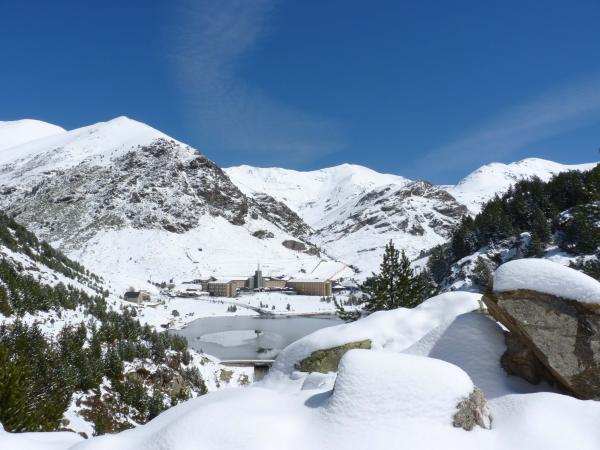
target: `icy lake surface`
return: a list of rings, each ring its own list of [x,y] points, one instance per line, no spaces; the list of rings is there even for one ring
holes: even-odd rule
[[[262,316],[241,316],[201,318],[196,320],[183,329],[174,332],[187,338],[191,348],[208,354],[224,360],[255,359],[274,359],[283,348],[302,337],[319,329],[343,323],[335,316],[324,315],[315,317],[287,316],[266,317]]]

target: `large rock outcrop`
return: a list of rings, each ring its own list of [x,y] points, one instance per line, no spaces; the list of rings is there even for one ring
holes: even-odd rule
[[[508,373],[520,376],[534,384],[543,379],[556,383],[575,396],[584,399],[600,399],[600,305],[582,302],[527,289],[516,289],[511,291],[497,292],[485,295],[483,299],[491,315],[509,330],[507,337],[507,350],[501,360],[502,365]]]

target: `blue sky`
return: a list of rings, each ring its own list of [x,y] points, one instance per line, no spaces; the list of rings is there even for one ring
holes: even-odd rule
[[[312,169],[348,162],[366,165],[376,170],[449,184],[485,162],[508,162],[531,156],[571,163],[597,160],[600,143],[600,1],[408,2],[395,1],[305,0],[58,1],[23,1],[0,4],[0,121],[29,117],[55,123],[70,129],[123,115],[141,120],[199,149],[222,166],[244,164]]]

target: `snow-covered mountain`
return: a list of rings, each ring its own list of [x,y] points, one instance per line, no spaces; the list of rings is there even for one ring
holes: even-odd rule
[[[0,121],[0,150],[6,149],[28,142],[54,135],[65,133],[66,131],[61,127],[37,120],[27,119],[13,121]]]
[[[27,120],[0,123],[0,206],[38,234],[111,281],[119,290],[129,285],[205,276],[240,276],[249,274],[258,261],[269,275],[328,277],[352,276],[351,265],[362,279],[377,269],[385,244],[391,239],[412,258],[447,240],[463,214],[476,213],[482,203],[520,179],[535,176],[545,179],[564,170],[592,168],[593,164],[570,166],[537,159],[528,159],[510,164],[494,163],[481,167],[454,186],[437,186],[422,180],[412,181],[401,176],[379,173],[367,168],[349,164],[308,172],[276,168],[234,167],[223,170],[198,151],[142,123],[123,117],[70,131],[43,122]]]
[[[344,270],[344,265],[320,257],[307,240],[312,230],[292,210],[268,196],[248,197],[235,186],[221,169],[199,152],[142,123],[123,117],[113,120],[23,143],[0,151],[0,206],[41,236],[95,271],[104,275],[120,290],[134,283],[145,285],[147,280],[162,281],[211,275],[226,276],[250,274],[257,262],[261,262],[265,273],[295,275],[303,271],[314,276],[329,276]]]
[[[446,241],[463,215],[477,213],[484,202],[505,191],[517,181],[534,176],[547,180],[555,174],[566,170],[589,170],[596,164],[566,165],[540,159],[531,158],[509,164],[492,163],[478,169],[453,186],[437,186],[422,180],[413,181],[396,175],[382,174],[361,166],[347,164],[325,169],[304,172],[275,168],[260,168],[248,166],[231,167],[224,170],[235,184],[249,196],[257,197],[258,193],[268,193],[294,210],[315,230],[312,240],[328,254],[344,261],[361,270],[363,277],[377,269],[385,244],[391,239],[413,259],[420,253]]]
[[[447,187],[447,191],[468,208],[473,213],[479,212],[481,205],[491,198],[496,194],[500,194],[506,192],[510,186],[518,181],[536,176],[543,181],[548,181],[553,175],[571,170],[590,170],[598,163],[593,163],[574,165],[566,165],[538,158],[528,158],[523,160],[508,164],[498,163],[493,163],[482,166],[464,178],[456,185]]]
[[[389,174],[382,174],[362,166],[349,164],[343,164],[338,166],[314,171],[305,172],[279,168],[259,168],[245,165],[224,169],[231,179],[246,195],[254,196],[258,193],[267,193],[287,205],[301,216],[311,227],[318,229],[328,225],[338,220],[340,211],[354,204],[367,192],[390,185],[402,186],[411,181],[403,177]]]

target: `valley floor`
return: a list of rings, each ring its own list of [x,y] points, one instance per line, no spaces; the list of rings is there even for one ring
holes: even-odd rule
[[[137,307],[140,321],[159,328],[179,329],[196,319],[208,317],[267,314],[290,315],[335,314],[335,307],[333,301],[323,301],[320,296],[290,295],[274,292],[259,292],[233,298],[204,296],[195,298],[171,297],[162,296],[158,301],[146,303]],[[335,296],[342,301],[347,299],[347,295]],[[237,310],[233,312],[227,310],[234,304]]]

